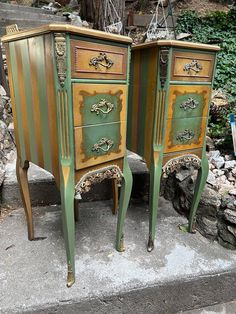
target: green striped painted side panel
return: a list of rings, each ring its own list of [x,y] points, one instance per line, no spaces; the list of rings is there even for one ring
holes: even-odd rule
[[[11,88],[11,95],[13,99],[13,106],[14,118],[18,126],[18,133],[16,137],[18,152],[22,162],[26,160],[30,161],[51,172],[57,177],[58,175],[58,151],[57,136],[56,105],[56,101],[54,77],[54,65],[51,56],[54,50],[52,35],[48,34],[42,36],[11,42],[7,48],[7,59],[11,78],[10,82]]]

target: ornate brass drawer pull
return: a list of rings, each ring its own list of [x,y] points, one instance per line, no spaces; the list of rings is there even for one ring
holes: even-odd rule
[[[183,132],[179,132],[176,137],[176,141],[177,140],[183,143],[187,142],[194,138],[195,134],[193,130],[189,129],[185,129]]]
[[[104,152],[108,152],[110,150],[114,143],[111,139],[103,138],[99,141],[99,142],[94,144],[92,148],[92,151],[100,152],[98,151],[102,150]]]
[[[202,65],[195,59],[194,59],[190,62],[192,63],[188,63],[184,65],[183,70],[188,72],[188,74],[191,74],[191,71],[194,71],[195,73],[195,74],[199,72],[203,69]]]
[[[89,65],[95,67],[95,69],[99,69],[100,66],[102,66],[108,69],[112,67],[114,64],[114,63],[111,59],[107,57],[106,53],[102,52],[100,52],[98,57],[94,57],[90,59]]]
[[[109,113],[114,109],[114,104],[112,104],[112,103],[105,100],[106,99],[101,99],[99,103],[95,104],[93,104],[90,111],[92,112],[96,112],[96,113],[98,116],[100,112],[104,114],[108,114]],[[104,106],[104,110],[103,108]]]
[[[193,110],[194,109],[198,107],[199,103],[199,102],[195,100],[191,97],[189,98],[184,102],[180,104],[180,108],[184,110],[185,111],[189,109]]]

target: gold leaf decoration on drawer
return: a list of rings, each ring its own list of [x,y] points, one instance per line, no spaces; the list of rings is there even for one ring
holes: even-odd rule
[[[189,129],[185,129],[183,132],[179,132],[176,137],[176,140],[181,141],[179,142],[185,143],[189,141],[194,138],[195,134],[193,130]]]
[[[100,51],[99,56],[91,58],[89,64],[90,66],[94,66],[96,70],[100,68],[100,66],[104,67],[108,69],[112,67],[114,64],[114,62],[109,58],[108,57],[106,53]]]
[[[110,150],[114,143],[111,139],[103,138],[99,141],[100,142],[94,144],[92,150],[93,151],[99,152],[101,150],[104,152],[108,152]]]
[[[90,111],[92,112],[96,112],[96,113],[98,116],[100,112],[104,114],[107,114],[111,112],[114,108],[114,104],[112,104],[112,103],[105,100],[106,99],[101,99],[99,103],[95,104],[93,104]],[[102,108],[105,107],[105,109]]]
[[[184,102],[180,104],[180,108],[184,110],[185,111],[189,109],[193,109],[192,110],[198,107],[199,103],[199,102],[195,100],[191,97],[189,98]]]
[[[197,61],[199,60],[194,59],[190,62],[192,63],[188,63],[184,65],[183,69],[185,72],[186,70],[188,74],[191,74],[193,72],[196,74],[200,72],[203,68],[201,64]]]

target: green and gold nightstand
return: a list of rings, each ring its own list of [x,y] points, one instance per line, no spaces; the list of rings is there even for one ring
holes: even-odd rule
[[[141,44],[133,47],[131,59],[131,71],[129,97],[127,138],[127,148],[140,155],[145,159],[150,170],[150,197],[149,201],[150,213],[148,252],[153,249],[154,243],[161,175],[165,175],[178,170],[181,165],[191,164],[199,170],[190,213],[188,230],[192,232],[194,227],[195,215],[208,174],[208,163],[205,151],[205,137],[215,64],[216,54],[220,47],[215,46],[167,40]]]
[[[27,177],[27,171],[30,161],[53,174],[61,194],[63,225],[67,256],[68,268],[68,278],[67,285],[71,286],[75,279],[74,244],[75,231],[74,214],[74,197],[80,198],[83,193],[89,191],[92,185],[107,179],[112,179],[115,194],[114,207],[117,205],[118,195],[115,182],[121,184],[120,200],[118,217],[116,247],[118,251],[123,251],[123,226],[132,187],[132,176],[126,158],[126,124],[130,50],[131,38],[68,25],[52,24],[30,30],[8,34],[1,39],[5,43],[12,101],[17,149],[17,175],[21,190],[28,226],[28,237],[31,241],[34,237],[32,214]]]

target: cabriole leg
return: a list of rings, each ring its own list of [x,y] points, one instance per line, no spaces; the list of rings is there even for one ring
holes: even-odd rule
[[[195,187],[194,194],[190,211],[189,222],[189,226],[188,231],[192,233],[195,232],[195,227],[196,213],[200,200],[204,187],[205,186],[209,170],[208,160],[205,154],[202,158],[201,163],[201,167],[198,171],[198,173],[196,182]]]
[[[154,163],[153,161],[150,167],[150,179],[149,210],[150,210],[149,217],[149,238],[147,248],[148,252],[151,252],[154,248],[154,242],[156,230],[157,216],[158,205],[159,201],[160,185],[162,170],[160,159]]]
[[[118,210],[118,186],[117,181],[116,179],[112,179],[112,188],[113,200],[113,204],[112,211],[113,215],[116,215]]]
[[[128,164],[127,158],[125,157],[124,159],[123,176],[122,184],[120,194],[119,206],[118,217],[117,226],[116,243],[116,247],[117,251],[121,252],[125,250],[124,247],[124,241],[123,230],[124,222],[127,210],[129,203],[132,187],[132,184],[133,180],[131,171]]]
[[[75,268],[74,253],[75,247],[74,249],[75,243],[75,232],[74,209],[74,190],[73,188],[65,187],[61,192],[61,200],[62,214],[63,230],[66,249],[67,258],[68,270],[67,283],[67,287],[71,287],[75,281]]]
[[[22,168],[20,160],[17,156],[16,167],[16,172],[17,178],[20,188],[21,195],[24,208],[27,222],[28,236],[29,241],[34,239],[34,234],[33,219],[31,203],[30,198],[28,180],[27,174],[29,166],[29,162],[25,160],[25,164]]]

